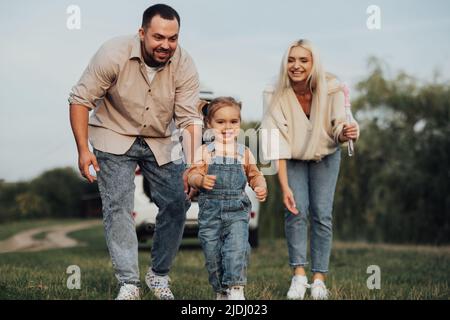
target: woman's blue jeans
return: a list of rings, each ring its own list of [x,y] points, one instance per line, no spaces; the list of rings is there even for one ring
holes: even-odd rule
[[[291,160],[287,160],[287,168],[288,182],[294,196],[299,214],[295,215],[290,212],[285,208],[285,232],[287,241],[289,257],[289,263],[291,267],[304,266],[308,264],[307,258],[308,222],[310,222],[310,242],[311,270],[314,273],[327,273],[328,271],[332,242],[332,211],[335,189],[339,171],[341,155],[340,149],[335,152],[325,157],[319,162],[311,161]]]

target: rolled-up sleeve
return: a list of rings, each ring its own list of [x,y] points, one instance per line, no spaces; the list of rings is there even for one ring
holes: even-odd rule
[[[207,174],[209,157],[206,151],[206,147],[207,146],[203,145],[197,149],[195,153],[194,164],[188,169],[186,173],[187,177],[187,180],[190,186],[195,188],[199,188],[199,186],[196,186],[193,180],[197,175],[204,176]]]
[[[108,50],[107,45],[103,45],[92,58],[77,84],[71,89],[68,100],[69,104],[77,104],[85,106],[91,109],[95,108],[97,101],[103,98],[113,82],[119,69],[119,65],[115,64],[108,54]]]
[[[200,88],[199,77],[194,63],[191,57],[187,54],[182,60],[176,84],[175,101],[175,108],[174,117],[175,123],[178,129],[183,129],[190,125],[197,125],[202,126],[203,122],[202,117],[199,112],[197,107],[199,102],[199,92]]]
[[[244,167],[247,178],[247,180],[250,186],[253,190],[257,187],[262,187],[267,188],[267,184],[265,179],[262,173],[258,168],[256,164],[256,160],[251,152],[247,147],[246,149],[246,159]]]

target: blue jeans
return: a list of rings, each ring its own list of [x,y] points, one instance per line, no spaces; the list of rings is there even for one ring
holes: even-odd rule
[[[154,273],[162,276],[168,274],[172,263],[181,242],[186,215],[190,203],[184,191],[182,176],[185,169],[185,164],[176,164],[172,162],[159,167],[153,154],[143,138],[137,138],[129,150],[123,155],[117,155],[104,152],[94,149],[100,169],[98,173],[98,185],[102,201],[105,235],[108,248],[119,284],[139,284],[138,247],[135,224],[131,214],[134,207],[134,195],[135,187],[134,182],[136,166],[140,166],[143,176],[149,181],[152,199],[159,209],[156,219],[156,223],[151,254],[151,262]]]
[[[341,156],[340,149],[335,152],[325,157],[319,162],[295,160],[287,160],[287,172],[289,185],[293,193],[299,214],[295,215],[291,213],[285,208],[285,232],[287,241],[289,257],[289,263],[291,267],[304,266],[308,265],[307,256],[308,220],[310,220],[311,234],[310,245],[312,266],[310,270],[314,273],[318,272],[323,273],[328,272],[332,241],[332,211],[335,189],[338,176]]]

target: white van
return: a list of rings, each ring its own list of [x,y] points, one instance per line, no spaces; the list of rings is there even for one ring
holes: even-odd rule
[[[144,242],[152,238],[153,235],[158,207],[151,200],[149,184],[144,178],[139,169],[137,169],[135,177],[135,191],[133,216],[135,220],[138,239],[140,242]],[[257,247],[259,242],[258,231],[259,210],[260,205],[253,190],[247,185],[246,190],[252,205],[249,224],[249,242],[252,247]],[[183,237],[197,237],[198,231],[198,217],[199,207],[195,196],[187,214]],[[214,97],[213,91],[202,89],[200,93],[201,100],[211,101]]]

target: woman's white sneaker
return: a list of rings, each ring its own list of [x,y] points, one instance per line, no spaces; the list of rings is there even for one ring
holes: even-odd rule
[[[140,300],[139,288],[136,286],[132,284],[123,284],[120,289],[118,295],[115,300]]]
[[[291,285],[287,293],[287,298],[291,300],[303,300],[305,295],[306,291],[310,286],[308,283],[307,277],[299,275],[294,275],[291,281]]]
[[[323,281],[316,279],[311,286],[311,295],[314,300],[327,300],[329,295],[329,292],[326,287]]]

